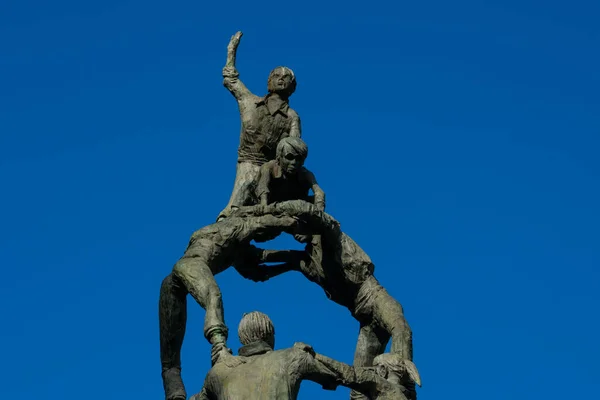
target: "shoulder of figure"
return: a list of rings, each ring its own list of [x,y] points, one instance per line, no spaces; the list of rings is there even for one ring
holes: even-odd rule
[[[311,184],[316,183],[316,178],[313,172],[308,169],[304,167],[302,167],[301,172],[302,176],[301,174],[303,180]]]
[[[303,166],[302,166],[300,170],[300,171],[303,175],[303,176],[307,177],[314,176],[314,174],[307,168]]]
[[[215,228],[216,227],[212,226],[216,224],[211,224],[197,230],[191,235],[191,239],[195,239],[202,236],[207,232],[209,232]]]
[[[289,116],[295,118],[299,118],[299,117],[298,113],[292,108],[290,106],[287,112]]]
[[[305,343],[300,342],[296,342],[293,347],[294,349],[299,350],[305,353],[307,353],[313,357],[314,357],[315,353],[314,349],[309,345]]]
[[[251,92],[249,92],[249,96],[248,99],[252,101],[255,104],[257,104],[264,100],[264,96],[259,96]]]

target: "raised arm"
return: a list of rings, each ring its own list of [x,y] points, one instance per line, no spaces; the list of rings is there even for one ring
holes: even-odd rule
[[[232,36],[227,48],[227,59],[226,64],[222,71],[224,80],[223,79],[223,84],[234,96],[238,101],[247,96],[252,94],[243,83],[239,79],[239,74],[235,66],[237,50],[243,32],[239,31],[234,35]]]

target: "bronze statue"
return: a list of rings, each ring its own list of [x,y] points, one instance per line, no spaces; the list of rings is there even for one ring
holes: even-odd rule
[[[260,170],[256,191],[256,202],[265,205],[288,200],[302,199],[313,203],[320,210],[325,210],[325,194],[318,184],[313,173],[302,166],[308,154],[308,148],[302,139],[294,137],[286,137],[280,141],[277,147],[276,159],[263,164]],[[298,234],[294,236],[300,243],[305,243],[312,239],[313,243],[318,243],[319,238]],[[314,195],[308,194],[311,189]]]
[[[406,382],[416,382],[420,384],[420,378],[413,363],[407,360],[401,358],[396,354],[384,353],[374,358],[373,367],[360,367],[352,366],[342,363],[320,354],[316,354],[315,358],[329,369],[335,372],[342,381],[340,385],[348,387],[354,390],[354,393],[359,394],[370,400],[407,400],[411,394],[404,386]]]
[[[325,212],[325,195],[312,172],[304,167],[309,148],[301,138],[300,118],[289,105],[289,98],[296,90],[296,76],[288,67],[276,67],[269,75],[266,96],[255,96],[241,81],[236,66],[236,55],[242,33],[238,31],[229,41],[226,65],[223,69],[223,83],[236,99],[240,113],[241,129],[235,182],[228,204],[214,223],[194,232],[184,254],[161,284],[159,304],[160,340],[162,375],[166,400],[185,400],[187,395],[181,376],[180,355],[186,328],[186,299],[188,292],[205,311],[204,336],[211,344],[211,369],[207,375],[201,392],[192,396],[192,400],[271,399],[296,399],[302,380],[313,380],[329,391],[340,385],[352,388],[351,399],[390,400],[416,400],[415,384],[421,385],[420,376],[413,362],[412,332],[404,316],[402,306],[382,287],[374,276],[374,264],[366,253],[340,229],[340,223]],[[266,315],[256,312],[244,315],[238,329],[242,346],[235,357],[227,346],[228,330],[225,324],[222,296],[214,276],[232,266],[244,277],[256,282],[264,281],[289,271],[297,271],[323,288],[329,299],[347,308],[360,325],[353,366],[347,365],[317,353],[308,345],[299,343],[288,349],[274,350],[274,326]],[[250,243],[270,240],[285,232],[306,244],[305,250],[262,250]],[[391,353],[384,353],[387,343],[391,340]]]
[[[352,314],[360,323],[359,335],[355,352],[354,367],[371,367],[375,357],[383,353],[390,338],[392,342],[391,351],[406,360],[412,361],[412,332],[404,316],[402,307],[379,283],[374,276],[374,265],[368,255],[347,235],[340,230],[338,221],[306,201],[288,201],[267,206],[243,207],[231,214],[236,216],[285,215],[296,218],[303,223],[303,233],[319,234],[321,239],[318,244],[309,243],[305,251],[266,251],[261,255],[266,262],[285,262],[280,268],[301,271],[305,277],[321,286],[329,299],[349,309]],[[415,400],[414,382],[405,382],[411,399]],[[359,394],[353,392],[353,398],[361,398]]]
[[[298,342],[291,348],[273,351],[275,335],[275,331],[272,323],[268,316],[257,311],[244,315],[240,323],[238,332],[240,341],[243,345],[238,352],[239,363],[232,367],[218,361],[207,374],[202,391],[191,398],[191,400],[227,400],[231,399],[258,400],[266,399],[289,400],[296,400],[302,380],[309,380],[319,383],[326,389],[333,390],[338,384],[338,375],[327,368],[320,362],[315,359],[315,354],[309,346]]]
[[[205,311],[204,334],[213,347],[213,361],[220,357],[229,356],[225,345],[228,333],[224,320],[224,313],[221,292],[213,276],[233,265],[240,274],[246,278],[258,281],[269,279],[270,275],[287,271],[287,268],[258,268],[263,254],[250,244],[250,240],[261,241],[272,239],[284,231],[294,234],[299,222],[292,217],[267,215],[255,217],[230,217],[207,226],[193,233],[183,257],[175,264],[172,272],[163,281],[160,292],[159,313],[161,356],[163,382],[167,400],[185,399],[185,390],[180,374],[180,352],[184,337],[187,314],[186,307],[186,297],[189,292]]]
[[[276,152],[276,159],[263,164],[260,169],[256,192],[256,196],[260,204],[264,205],[289,200],[306,200],[313,203],[321,210],[325,210],[325,194],[318,184],[314,174],[303,166],[308,153],[308,147],[302,139],[294,137],[286,137],[279,142]],[[313,191],[314,196],[309,196],[309,190]]]
[[[244,315],[239,325],[238,334],[242,346],[238,352],[238,362],[233,365],[218,361],[207,374],[202,391],[191,398],[191,400],[226,400],[233,399],[258,400],[267,399],[296,400],[302,380],[309,380],[319,383],[325,390],[334,390],[340,385],[354,389],[374,400],[406,400],[401,383],[405,375],[410,375],[409,379],[418,379],[414,365],[401,359],[396,355],[384,354],[375,358],[374,367],[366,368],[356,368],[317,353],[307,344],[297,343],[291,348],[280,350],[274,350],[275,338],[275,329],[268,316],[259,312],[253,312]]]
[[[253,94],[241,81],[235,65],[237,49],[243,32],[238,32],[231,38],[228,48],[227,62],[223,69],[224,85],[233,95],[237,99],[241,121],[241,131],[235,182],[230,199],[226,207],[221,213],[219,218],[227,216],[232,207],[250,205],[253,193],[253,187],[257,180],[260,168],[265,163],[275,159],[276,148],[280,140],[286,137],[301,137],[301,131],[300,120],[297,113],[289,106],[289,97],[294,93],[296,86],[296,78],[292,70],[286,67],[278,67],[271,71],[267,84],[268,95],[260,97]]]

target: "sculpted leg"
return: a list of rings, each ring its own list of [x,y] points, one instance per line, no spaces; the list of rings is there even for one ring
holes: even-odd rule
[[[213,345],[217,342],[225,342],[227,337],[227,330],[224,320],[224,313],[221,293],[210,268],[200,257],[184,257],[178,261],[173,270],[173,274],[181,280],[185,286],[187,290],[198,303],[205,311],[204,335]]]
[[[186,327],[186,318],[187,314],[186,305],[186,299],[187,291],[181,281],[171,273],[163,281],[160,292],[159,306],[160,347],[162,370],[162,376],[166,400],[186,400],[186,394],[183,382],[181,378],[181,367],[180,354]]]
[[[386,290],[382,288],[375,297],[373,304],[374,319],[388,332],[390,333],[392,342],[390,351],[401,355],[405,359],[412,360],[413,356],[412,337],[412,331],[405,318],[403,313],[403,309],[399,302],[392,297]]]
[[[383,353],[390,337],[386,332],[380,329],[373,324],[361,323],[353,364],[354,367],[365,367],[372,366],[374,358],[378,355]],[[368,398],[362,394],[356,391],[352,391],[350,396],[351,400],[367,400]]]
[[[402,307],[385,289],[381,288],[374,297],[373,302],[373,312],[374,320],[386,331],[390,333],[392,342],[390,352],[400,355],[401,358],[412,361],[413,357],[412,331],[404,316]],[[407,390],[407,397],[411,400],[416,400],[416,392],[414,382],[406,380],[403,384]]]

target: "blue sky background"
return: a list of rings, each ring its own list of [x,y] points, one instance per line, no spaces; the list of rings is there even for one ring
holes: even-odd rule
[[[0,379],[3,399],[90,399],[161,399],[162,393],[158,347],[157,299],[161,281],[182,254],[192,231],[212,222],[228,200],[234,177],[240,123],[234,98],[220,85],[228,38],[237,30],[245,31],[237,59],[242,78],[253,93],[264,94],[269,71],[281,63],[295,69],[299,87],[290,102],[302,117],[304,137],[311,149],[307,163],[328,195],[328,210],[375,261],[378,280],[402,303],[414,333],[415,358],[424,382],[419,399],[594,399],[599,391],[600,169],[600,52],[599,4],[591,1],[468,1],[268,2],[132,1],[53,1],[3,0],[0,4],[0,304]],[[277,348],[303,340],[324,354],[351,363],[359,326],[346,310],[328,301],[320,288],[294,273],[260,285],[244,280],[232,270],[217,276],[224,295],[227,323],[234,332],[242,313],[258,309],[269,314],[277,327]],[[188,329],[183,351],[184,375],[190,394],[199,390],[209,365],[209,346],[202,335],[203,310],[191,302]],[[349,391],[323,392],[316,384],[304,383],[299,399],[347,399]],[[277,247],[298,246],[290,239],[280,239]],[[234,333],[229,343],[234,350],[240,346]]]

